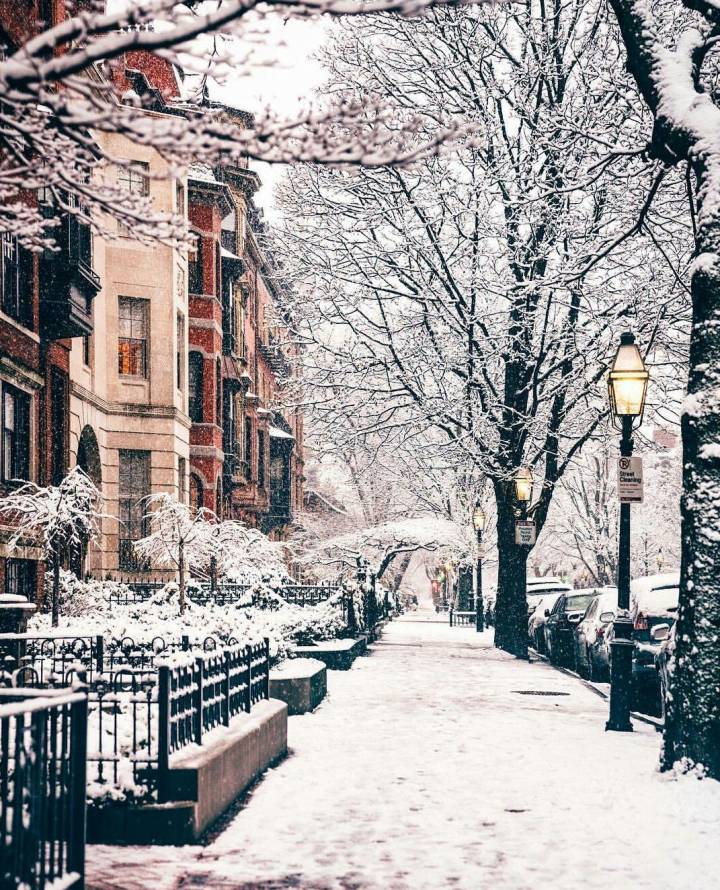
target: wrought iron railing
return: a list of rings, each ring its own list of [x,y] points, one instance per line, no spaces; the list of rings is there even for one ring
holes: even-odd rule
[[[6,670],[0,671],[0,685],[12,686],[20,677],[42,691],[56,683],[80,682],[88,686],[88,779],[100,794],[103,786],[118,787],[131,794],[143,796],[166,788],[170,755],[191,743],[201,744],[204,734],[217,726],[226,725],[235,714],[250,711],[256,703],[269,697],[270,652],[268,639],[258,644],[241,645],[233,637],[224,646],[212,636],[192,645],[187,637],[167,645],[159,636],[146,646],[138,646],[127,637],[122,641],[106,641],[100,646],[98,638],[60,639],[67,651],[56,650],[48,657],[48,648],[39,646],[21,657],[20,666],[11,671],[11,656],[5,659]],[[11,636],[0,634],[0,647]]]
[[[86,781],[87,701],[85,694],[80,692],[21,689],[0,689],[0,887],[39,890],[46,888],[82,888],[84,883]]]

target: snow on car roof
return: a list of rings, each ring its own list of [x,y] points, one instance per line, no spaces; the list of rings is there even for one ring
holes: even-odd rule
[[[636,579],[631,582],[631,600],[641,609],[656,611],[664,611],[677,608],[679,592],[679,572],[673,572],[649,576],[645,578]]]

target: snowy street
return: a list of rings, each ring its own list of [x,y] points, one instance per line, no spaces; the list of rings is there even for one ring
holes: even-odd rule
[[[544,664],[521,662],[491,647],[489,635],[466,628],[449,628],[445,617],[421,611],[391,622],[379,643],[347,673],[328,673],[329,697],[313,715],[289,718],[290,756],[262,779],[250,798],[207,847],[88,847],[88,887],[94,890],[149,888],[273,888],[405,890],[445,888],[509,890],[592,888],[702,890],[716,887],[720,864],[720,784],[656,772],[660,737],[651,726],[636,723],[633,735],[604,732],[607,704],[576,680]]]

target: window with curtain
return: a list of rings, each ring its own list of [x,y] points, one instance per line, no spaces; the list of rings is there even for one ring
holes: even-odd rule
[[[120,297],[118,303],[118,371],[120,375],[126,376],[147,377],[148,305],[148,301],[143,299]]]

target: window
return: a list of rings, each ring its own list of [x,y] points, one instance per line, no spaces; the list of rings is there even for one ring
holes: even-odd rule
[[[23,596],[31,601],[35,601],[36,591],[36,562],[31,560],[8,558],[5,565],[5,592],[15,596]]]
[[[134,553],[132,542],[144,537],[146,533],[146,523],[144,517],[146,510],[145,498],[150,494],[150,452],[146,451],[120,449],[119,454],[119,517],[120,522],[119,563],[121,569],[137,570],[141,567]]]
[[[147,332],[148,301],[139,299],[120,297],[118,305],[118,371],[120,375],[147,377]]]
[[[5,383],[2,392],[2,479],[6,481],[17,479],[29,480],[30,452],[30,396]]]
[[[237,238],[236,215],[234,208],[222,221],[221,226],[221,242],[223,247],[234,254],[237,254]]]
[[[127,161],[119,168],[118,175],[118,184],[123,188],[131,192],[145,196],[149,195],[149,163],[140,161]]]
[[[246,467],[246,476],[249,481],[252,477],[252,422],[251,418],[246,416],[245,420],[244,443],[245,448],[244,459]]]
[[[222,384],[221,363],[218,357],[216,364],[216,404],[215,408],[216,414],[215,421],[218,426],[222,426],[222,406],[223,402],[222,395]]]
[[[204,293],[202,268],[203,260],[203,247],[201,238],[199,234],[195,233],[195,245],[188,251],[188,288],[190,293],[200,294]]]
[[[82,348],[83,364],[89,367],[91,359],[90,340],[90,335],[85,335],[83,338]]]
[[[63,374],[53,369],[51,376],[51,417],[52,433],[50,478],[53,485],[59,485],[67,471],[67,454],[66,447],[68,436],[67,414],[68,404],[67,381]]]
[[[178,215],[185,216],[185,191],[184,187],[182,183],[176,183],[176,211]]]
[[[182,390],[184,381],[184,376],[185,336],[185,330],[184,317],[178,312],[177,319],[177,339],[176,362],[176,378],[177,388]]]
[[[178,498],[181,503],[186,503],[187,497],[186,480],[187,476],[186,459],[183,457],[178,457]]]
[[[33,268],[33,259],[30,252],[19,247],[17,238],[4,233],[0,238],[0,281],[2,293],[2,308],[5,313],[15,320],[26,326],[30,326],[32,322]]]
[[[190,418],[193,423],[203,423],[203,368],[204,360],[202,354],[193,350],[189,355],[188,368],[188,410]]]
[[[258,439],[258,468],[257,479],[258,487],[263,488],[265,487],[265,435],[263,431],[258,431],[257,437]]]

